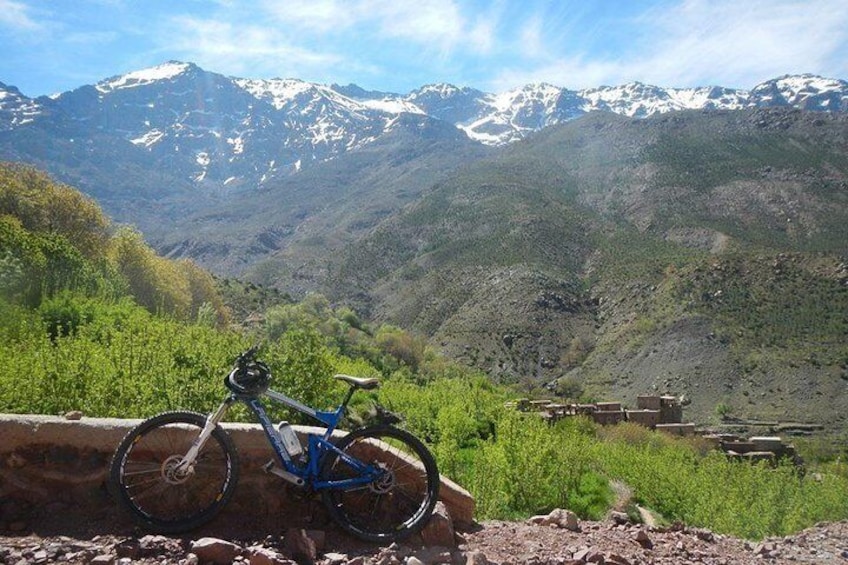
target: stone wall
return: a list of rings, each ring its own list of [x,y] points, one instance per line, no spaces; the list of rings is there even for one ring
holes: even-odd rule
[[[57,513],[67,514],[68,519],[99,520],[129,520],[118,511],[106,488],[108,469],[112,454],[123,437],[139,420],[87,418],[72,420],[54,416],[0,414],[0,531],[13,532],[33,529],[37,522],[54,520]],[[266,524],[279,528],[308,527],[316,520],[322,519],[323,508],[311,498],[300,496],[281,479],[263,472],[262,466],[274,456],[259,425],[226,423],[222,425],[232,437],[238,450],[241,467],[240,479],[233,499],[217,520],[244,523],[247,519],[259,526]],[[468,492],[443,476],[439,495],[457,526],[469,526],[473,523],[474,501]],[[294,426],[300,435],[311,428]]]
[[[624,410],[620,402],[600,402],[589,404],[561,404],[548,400],[536,400],[520,399],[516,401],[507,402],[506,406],[525,412],[537,412],[545,419],[552,422],[571,416],[584,416],[601,425],[613,425],[628,421],[653,429],[660,429],[678,435],[690,435],[694,433],[694,424],[682,424],[683,408],[678,398],[673,396],[643,395],[637,398],[637,410]]]

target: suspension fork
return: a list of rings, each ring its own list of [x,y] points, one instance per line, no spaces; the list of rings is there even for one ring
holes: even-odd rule
[[[217,426],[223,419],[229,408],[235,401],[234,396],[228,396],[221,404],[216,411],[209,415],[201,432],[194,441],[175,469],[177,473],[187,473],[192,470],[199,453],[203,448]]]

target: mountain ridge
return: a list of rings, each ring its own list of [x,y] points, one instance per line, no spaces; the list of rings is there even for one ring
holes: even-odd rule
[[[269,101],[280,111],[306,91],[327,99],[333,92],[345,98],[337,101],[352,112],[374,110],[389,113],[409,112],[431,115],[458,125],[475,140],[496,145],[507,143],[547,125],[559,123],[591,111],[607,111],[640,117],[681,109],[735,109],[751,107],[789,105],[811,110],[845,111],[848,107],[848,81],[809,74],[785,75],[764,82],[748,90],[728,88],[716,85],[690,88],[661,87],[636,81],[615,86],[601,86],[579,90],[573,90],[546,83],[529,84],[498,93],[487,93],[471,87],[459,87],[446,83],[427,84],[406,94],[377,91],[367,91],[356,85],[323,85],[292,78],[257,79],[230,77],[207,71],[192,63],[169,61],[160,65],[103,79],[93,86],[102,96],[131,88],[139,88],[177,79],[182,75],[199,73],[231,82],[260,100]],[[31,102],[32,107],[46,107],[52,102],[83,88],[33,99],[25,96],[13,87],[0,87],[0,93],[10,92]],[[494,123],[511,123],[516,130],[492,137],[479,126]],[[522,120],[522,116],[536,120],[534,125]],[[439,105],[450,100],[450,109]],[[9,109],[0,104],[0,114]],[[281,86],[289,86],[288,93]]]
[[[134,223],[155,237],[155,218],[139,219],[137,205],[127,209],[126,200],[154,198],[167,209],[190,202],[207,203],[221,197],[258,189],[372,144],[397,125],[400,114],[427,130],[433,120],[443,121],[476,143],[494,147],[505,146],[548,128],[600,110],[638,118],[687,109],[721,110],[748,107],[802,107],[807,110],[848,111],[848,82],[811,75],[784,75],[746,91],[716,87],[693,89],[662,88],[640,83],[575,91],[545,83],[527,85],[496,94],[440,83],[425,85],[404,95],[363,89],[355,85],[320,85],[297,79],[242,79],[209,72],[192,63],[170,61],[160,65],[115,76],[59,94],[29,98],[12,86],[0,85],[0,158],[30,162],[98,199],[115,220]]]

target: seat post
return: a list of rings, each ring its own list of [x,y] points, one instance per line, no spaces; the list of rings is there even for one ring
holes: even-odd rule
[[[346,410],[347,405],[351,399],[357,387],[356,386],[351,384],[348,390],[342,403],[342,407]]]

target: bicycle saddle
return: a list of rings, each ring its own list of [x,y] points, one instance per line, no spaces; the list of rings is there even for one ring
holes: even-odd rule
[[[379,385],[379,378],[363,378],[342,374],[338,374],[333,377],[347,383],[353,387],[365,390],[369,390],[377,388]]]

